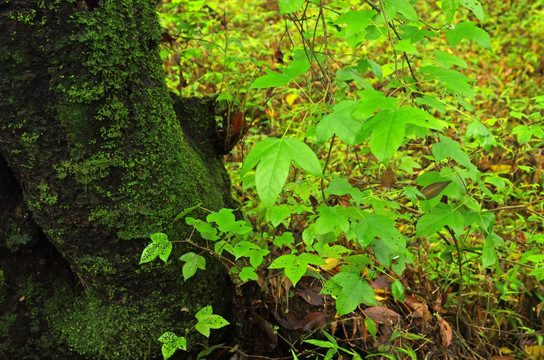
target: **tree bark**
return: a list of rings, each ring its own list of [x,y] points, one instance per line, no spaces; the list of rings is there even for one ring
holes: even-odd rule
[[[0,357],[60,358],[75,353],[91,359],[123,359],[152,358],[161,354],[156,339],[166,330],[182,335],[194,324],[194,313],[204,306],[212,305],[215,313],[226,315],[230,298],[225,295],[230,283],[220,264],[208,258],[207,270],[183,283],[178,257],[189,248],[176,243],[168,265],[158,260],[139,267],[140,256],[152,233],[164,231],[175,242],[187,238],[191,231],[183,221],[172,221],[182,210],[200,203],[209,210],[235,206],[230,196],[230,183],[216,147],[213,102],[196,99],[176,99],[176,113],[166,89],[158,48],[159,31],[154,1],[144,0],[55,1],[51,0],[0,0],[0,152],[5,162],[0,161],[0,199],[4,200],[0,207],[0,321]],[[29,331],[17,337],[22,325]],[[37,266],[16,267],[36,261]],[[26,336],[28,341],[14,344]]]

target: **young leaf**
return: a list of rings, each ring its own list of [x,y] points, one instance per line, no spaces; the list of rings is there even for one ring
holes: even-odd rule
[[[196,273],[197,269],[205,270],[206,262],[205,258],[192,252],[187,252],[178,259],[185,262],[182,269],[183,276],[185,281],[186,281]]]
[[[206,306],[198,311],[195,316],[198,321],[196,325],[195,324],[195,329],[200,332],[203,336],[209,337],[210,333],[210,329],[218,329],[225,326],[229,324],[229,322],[219,315],[213,314],[212,306]]]
[[[240,272],[238,275],[242,281],[246,281],[251,280],[257,281],[258,280],[258,276],[256,273],[254,268],[252,267],[244,267]]]

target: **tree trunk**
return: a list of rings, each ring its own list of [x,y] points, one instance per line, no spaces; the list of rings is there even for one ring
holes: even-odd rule
[[[74,352],[90,359],[148,359],[161,355],[156,339],[166,330],[182,335],[194,324],[194,313],[204,306],[212,305],[215,313],[226,315],[230,298],[216,296],[225,293],[230,283],[219,263],[208,258],[207,270],[183,283],[178,257],[189,248],[176,243],[168,265],[159,260],[139,266],[140,256],[152,233],[165,232],[171,240],[183,240],[191,234],[183,220],[172,221],[184,209],[200,203],[209,210],[235,206],[230,196],[230,183],[217,150],[212,102],[195,99],[176,99],[176,113],[166,89],[158,49],[159,32],[154,1],[144,0],[5,0],[0,3],[0,153],[5,160],[0,161],[0,358],[74,358]]]

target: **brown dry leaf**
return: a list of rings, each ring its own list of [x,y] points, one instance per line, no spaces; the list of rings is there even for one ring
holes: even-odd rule
[[[437,315],[439,319],[440,334],[441,334],[442,341],[442,345],[447,348],[451,345],[452,337],[453,336],[451,327],[441,316]]]
[[[431,316],[427,305],[419,301],[418,299],[411,295],[405,295],[405,304],[409,306],[409,308],[413,311],[411,315],[415,318],[419,318],[427,320],[427,321],[430,320]]]
[[[383,276],[381,276],[373,281],[370,285],[376,292],[379,292],[375,290],[383,290],[389,292],[391,291],[391,283],[389,282],[387,277]]]
[[[318,328],[326,324],[326,317],[324,312],[314,312],[307,314],[303,320],[302,321],[300,330],[305,331]]]
[[[386,187],[389,191],[393,185],[395,181],[395,174],[393,170],[389,167],[387,167],[387,168],[382,175],[381,180],[382,185]]]
[[[319,306],[322,305],[324,300],[322,296],[311,290],[307,289],[305,289],[305,290],[297,292],[298,295],[308,303],[315,306]]]
[[[401,319],[401,315],[394,311],[382,306],[376,306],[374,307],[370,307],[362,311],[364,315],[370,318],[377,323],[389,325],[397,325]]]
[[[494,360],[514,360],[515,358],[514,356],[510,355],[496,355],[491,358]]]
[[[346,194],[347,195],[338,196],[337,199],[338,204],[346,208],[350,207],[350,196]]]

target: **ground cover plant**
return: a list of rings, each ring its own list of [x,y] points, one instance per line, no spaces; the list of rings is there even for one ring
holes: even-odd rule
[[[325,2],[297,0],[230,2],[171,0],[161,4],[163,55],[170,90],[181,96],[215,96],[217,104],[217,138],[223,149],[243,217],[233,209],[223,209],[204,218],[191,217],[198,205],[181,213],[174,221],[187,221],[209,244],[205,248],[188,239],[169,239],[158,232],[142,255],[142,262],[167,260],[175,242],[191,243],[195,250],[182,255],[184,280],[205,269],[204,252],[219,257],[229,269],[237,290],[234,321],[239,327],[235,343],[204,350],[199,357],[217,358],[228,351],[249,356],[298,358],[483,359],[543,358],[544,253],[542,156],[544,95],[541,90],[544,69],[541,58],[543,30],[536,25],[544,12],[544,3],[456,1],[422,2],[395,0]],[[228,322],[204,307],[195,329],[205,335]],[[161,339],[164,358],[188,347],[183,334],[166,333]]]

